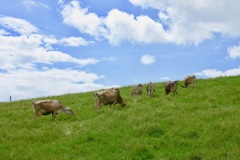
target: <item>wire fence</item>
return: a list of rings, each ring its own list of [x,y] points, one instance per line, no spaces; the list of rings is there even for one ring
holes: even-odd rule
[[[1,98],[0,97],[0,102],[12,102],[13,101],[12,96],[7,97]]]

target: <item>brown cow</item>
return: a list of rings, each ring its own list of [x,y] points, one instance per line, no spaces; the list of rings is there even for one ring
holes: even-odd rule
[[[170,81],[166,83],[165,86],[165,92],[167,96],[170,92],[173,92],[174,95],[177,95],[177,91],[178,81],[175,81],[173,82]]]
[[[192,76],[186,76],[183,81],[184,83],[184,87],[187,88],[191,83],[193,88],[194,87],[196,79],[195,75],[190,75]]]
[[[123,107],[127,106],[126,105],[126,103],[125,103],[120,95],[120,90],[117,88],[113,88],[103,91],[96,92],[94,95],[95,102],[95,106],[97,110],[103,105],[110,105],[110,109],[113,103],[114,107],[115,109],[115,105],[118,103]]]
[[[142,84],[139,84],[135,86],[134,87],[130,94],[132,95],[130,96],[137,95],[142,95]]]
[[[73,111],[69,108],[63,106],[60,102],[61,101],[55,100],[34,100],[31,105],[32,105],[33,110],[35,118],[40,117],[38,116],[52,114],[52,119],[54,120],[57,114],[60,113],[64,112],[68,114],[73,114]]]
[[[151,82],[149,82],[146,86],[147,95],[153,96],[154,91],[155,92],[154,88],[154,84]]]

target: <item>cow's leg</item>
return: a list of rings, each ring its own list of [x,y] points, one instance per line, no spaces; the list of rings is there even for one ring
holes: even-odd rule
[[[34,118],[37,118],[39,114],[37,111],[35,111]]]
[[[100,106],[101,108],[101,104],[98,100],[97,102],[96,100],[95,105],[96,110],[99,110]]]
[[[56,115],[56,111],[55,110],[52,114],[52,120],[55,120]]]
[[[95,106],[96,110],[100,109],[99,108],[99,107],[96,103]]]
[[[36,118],[42,115],[42,112],[40,110],[36,110],[34,116],[34,118]]]
[[[99,109],[101,105],[101,103],[95,94],[94,96],[95,102],[95,106],[96,110],[100,110]]]
[[[95,106],[96,110],[99,110],[100,106],[98,103],[95,103]]]
[[[167,90],[166,88],[165,92],[167,96],[171,91],[172,90]]]

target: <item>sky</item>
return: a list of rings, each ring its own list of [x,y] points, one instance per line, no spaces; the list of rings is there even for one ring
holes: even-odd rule
[[[133,85],[140,83],[182,80],[185,76],[194,74],[198,78],[212,78],[216,77],[240,75],[240,23],[239,19],[240,11],[240,0],[119,0],[45,0],[17,0],[13,1],[0,0],[0,101],[9,101],[10,96],[15,100],[44,97],[55,95],[93,91],[106,88]]]

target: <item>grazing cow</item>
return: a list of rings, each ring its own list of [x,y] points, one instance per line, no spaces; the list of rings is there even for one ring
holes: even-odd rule
[[[187,88],[191,83],[193,88],[194,87],[196,79],[195,75],[190,75],[192,76],[186,76],[183,81],[184,83],[184,87]]]
[[[130,92],[131,96],[136,95],[142,95],[142,84],[139,84],[135,86],[134,87],[131,93]]]
[[[146,86],[147,95],[153,96],[154,91],[155,92],[154,88],[154,84],[151,82],[149,82]]]
[[[177,91],[178,81],[175,81],[173,82],[170,81],[166,83],[165,86],[165,92],[167,96],[170,92],[173,92],[174,95],[177,95]]]
[[[94,95],[95,102],[95,106],[97,110],[103,105],[110,105],[110,109],[113,103],[114,107],[115,109],[115,105],[118,103],[123,107],[127,106],[126,105],[126,103],[125,103],[120,95],[120,90],[117,88],[112,88],[104,91],[96,92]]]
[[[31,105],[32,105],[33,110],[35,118],[40,117],[38,116],[52,114],[52,119],[54,120],[57,114],[60,113],[64,112],[68,114],[73,114],[73,111],[69,108],[63,106],[60,102],[61,101],[55,100],[34,100]]]

